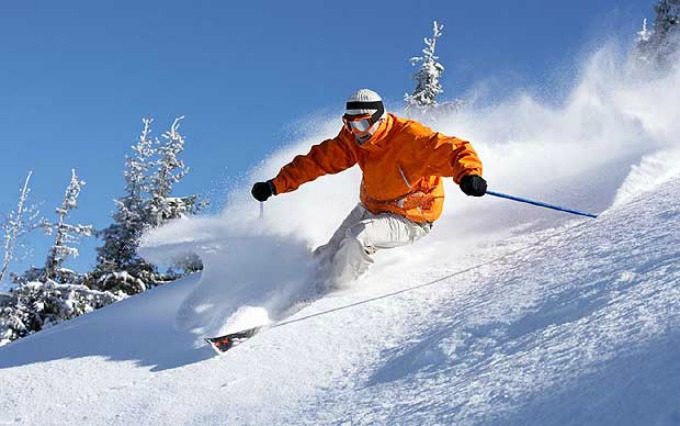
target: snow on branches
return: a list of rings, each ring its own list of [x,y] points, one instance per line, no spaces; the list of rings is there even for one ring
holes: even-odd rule
[[[15,251],[19,244],[19,239],[27,233],[32,231],[40,226],[38,217],[39,212],[34,204],[28,204],[28,198],[30,191],[29,183],[33,172],[29,171],[21,190],[19,199],[16,210],[9,213],[1,226],[4,232],[4,251],[2,263],[0,270],[0,282],[2,282],[8,270],[10,264],[15,257]]]
[[[677,60],[680,48],[680,0],[660,0],[654,7],[656,15],[652,30],[648,30],[647,19],[643,20],[643,28],[637,34],[637,43],[636,47],[638,59],[645,63],[660,69],[664,69]]]
[[[143,119],[144,127],[137,143],[132,147],[133,155],[126,160],[126,168],[124,174],[126,182],[126,195],[116,200],[116,210],[113,214],[114,223],[98,233],[105,243],[97,249],[98,254],[96,270],[91,274],[92,285],[98,288],[123,291],[130,295],[143,291],[154,283],[164,281],[166,277],[162,277],[152,265],[146,263],[136,253],[139,240],[146,229],[156,227],[175,219],[200,212],[207,204],[199,200],[198,196],[177,197],[172,195],[175,184],[179,183],[190,170],[179,157],[184,150],[185,136],[181,134],[180,127],[183,117],[178,117],[173,122],[169,130],[162,134],[160,139],[151,137],[151,124],[154,120],[147,118]]]
[[[463,102],[458,100],[451,102],[438,103],[437,96],[443,93],[443,88],[441,82],[441,78],[445,68],[439,61],[439,57],[436,54],[436,47],[438,39],[443,35],[443,26],[434,21],[433,26],[433,37],[424,39],[426,47],[422,51],[423,55],[411,58],[410,63],[414,66],[420,63],[420,69],[413,75],[416,82],[416,87],[412,93],[405,95],[404,99],[406,106],[407,115],[423,118],[436,112],[441,113],[449,113],[457,110]]]
[[[443,65],[438,62],[439,57],[435,55],[437,39],[442,35],[443,26],[434,21],[433,28],[433,37],[424,39],[426,47],[422,50],[423,56],[412,57],[409,62],[414,66],[421,62],[421,68],[413,75],[416,82],[416,87],[412,93],[404,95],[407,108],[426,109],[437,105],[436,97],[443,92],[440,80],[444,69]]]
[[[23,284],[15,288],[8,294],[0,294],[0,346],[61,322],[92,311],[120,300],[126,296],[122,294],[115,295],[109,292],[104,292],[93,290],[83,285],[65,284],[59,284],[47,279],[47,282],[34,281]]]
[[[76,245],[82,237],[93,236],[92,225],[71,224],[68,217],[78,206],[78,198],[85,182],[79,179],[74,169],[62,202],[56,210],[57,221],[37,220],[38,211],[27,203],[31,173],[26,177],[16,212],[12,212],[2,224],[5,253],[0,271],[0,280],[5,275],[19,237],[31,230],[40,227],[56,238],[49,251],[44,268],[31,268],[20,275],[10,274],[16,286],[7,293],[0,293],[0,346],[54,324],[94,310],[201,268],[200,259],[190,258],[161,275],[156,267],[147,263],[137,255],[138,241],[146,230],[200,211],[208,204],[195,195],[180,197],[173,195],[174,186],[186,176],[189,170],[178,156],[184,151],[185,138],[179,130],[183,117],[178,117],[160,139],[151,136],[152,118],[143,119],[143,130],[132,150],[133,155],[126,157],[124,174],[126,194],[115,201],[114,223],[96,234],[104,240],[104,245],[97,249],[97,264],[94,271],[84,275],[62,266],[68,259],[80,255]]]
[[[178,117],[174,121],[169,130],[162,134],[163,142],[156,140],[156,149],[157,159],[154,164],[155,168],[150,178],[151,185],[149,207],[148,212],[149,216],[148,225],[156,227],[174,219],[178,219],[187,215],[194,214],[203,209],[206,204],[198,202],[197,196],[183,197],[171,197],[173,186],[181,181],[189,173],[189,168],[177,157],[184,151],[185,138],[179,131],[180,124],[184,117]]]
[[[124,175],[126,186],[126,191],[128,195],[125,199],[129,202],[131,201],[138,202],[141,198],[142,194],[149,191],[148,173],[153,165],[152,158],[155,155],[154,142],[151,136],[151,124],[154,119],[148,118],[142,119],[144,127],[137,143],[131,147],[134,154],[133,156],[126,156]]]
[[[29,230],[41,227],[48,233],[56,235],[55,243],[51,248],[48,255],[45,268],[32,268],[20,275],[12,274],[12,280],[18,285],[6,293],[0,293],[0,346],[57,323],[96,309],[121,299],[124,295],[117,295],[107,292],[99,292],[77,283],[83,280],[82,275],[60,266],[70,256],[78,256],[78,250],[71,246],[78,242],[79,237],[92,235],[92,227],[88,225],[74,225],[67,223],[66,219],[71,211],[78,207],[77,199],[85,182],[79,179],[72,169],[72,178],[66,190],[62,204],[56,210],[59,220],[55,223],[50,223],[45,220],[37,221],[37,211],[31,206],[26,205],[32,173],[29,173],[23,186],[17,211],[10,215],[9,226],[6,230],[6,253],[2,273],[6,273],[6,265],[11,256],[7,254],[9,248],[13,248],[18,237]]]
[[[56,209],[58,220],[56,223],[46,223],[42,226],[49,235],[56,234],[55,243],[50,249],[47,259],[45,269],[45,280],[55,279],[57,275],[57,269],[66,261],[68,257],[77,257],[79,253],[78,249],[72,246],[79,242],[80,237],[88,237],[93,235],[93,230],[92,225],[73,225],[65,222],[70,212],[78,207],[77,199],[85,182],[79,179],[75,170],[72,170],[72,178],[66,190],[62,205]]]

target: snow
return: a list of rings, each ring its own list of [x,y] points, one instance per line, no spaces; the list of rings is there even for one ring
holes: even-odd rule
[[[680,72],[646,83],[631,81],[606,50],[594,56],[565,104],[555,108],[523,94],[487,110],[463,110],[452,123],[440,123],[441,131],[470,138],[482,156],[492,189],[603,214],[595,221],[492,198],[466,199],[452,184],[448,189],[447,210],[429,237],[408,248],[380,252],[371,274],[347,288],[324,296],[277,324],[286,310],[309,295],[306,284],[313,267],[310,250],[325,241],[355,202],[360,177],[356,170],[323,179],[265,203],[263,220],[244,186],[235,190],[222,215],[178,220],[145,236],[142,254],[159,263],[194,251],[202,257],[205,271],[128,299],[0,348],[0,424],[86,424],[90,425],[169,424],[317,424],[596,425],[680,425],[680,233],[676,232],[680,211],[680,180],[675,159],[680,123],[677,108],[661,109],[680,98]],[[314,142],[337,132],[337,120],[312,124],[303,139],[271,156],[247,181],[271,177],[282,164]],[[274,326],[219,358],[202,343],[201,336],[272,321]]]

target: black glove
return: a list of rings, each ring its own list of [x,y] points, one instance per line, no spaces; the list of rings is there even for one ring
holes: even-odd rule
[[[466,195],[479,197],[484,195],[487,190],[487,183],[481,176],[475,175],[466,175],[461,179],[460,184],[461,189]]]
[[[253,185],[251,192],[252,196],[258,201],[263,202],[273,195],[276,195],[276,191],[274,186],[271,180],[264,182],[258,182]]]

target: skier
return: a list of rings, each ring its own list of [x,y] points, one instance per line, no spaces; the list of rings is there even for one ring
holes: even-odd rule
[[[251,192],[254,198],[263,203],[272,196],[293,191],[303,184],[326,174],[335,174],[358,164],[363,172],[359,203],[349,214],[327,244],[314,251],[322,260],[325,286],[336,287],[356,279],[369,269],[376,251],[410,244],[429,234],[433,223],[441,215],[444,199],[443,177],[452,177],[466,195],[479,197],[486,193],[487,184],[482,175],[482,164],[469,142],[455,137],[450,137],[434,131],[415,121],[399,117],[386,111],[381,97],[373,90],[363,89],[353,94],[347,101],[345,114],[342,118],[344,125],[337,136],[312,147],[308,154],[296,157],[271,180],[255,183]]]

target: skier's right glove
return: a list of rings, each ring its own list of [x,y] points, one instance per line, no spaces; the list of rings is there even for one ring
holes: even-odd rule
[[[479,197],[484,195],[487,190],[487,183],[481,176],[475,175],[466,175],[461,179],[460,184],[460,188],[466,195]]]
[[[258,182],[253,185],[251,192],[252,196],[258,201],[263,202],[273,195],[276,195],[276,191],[274,186],[271,180],[264,182]]]

